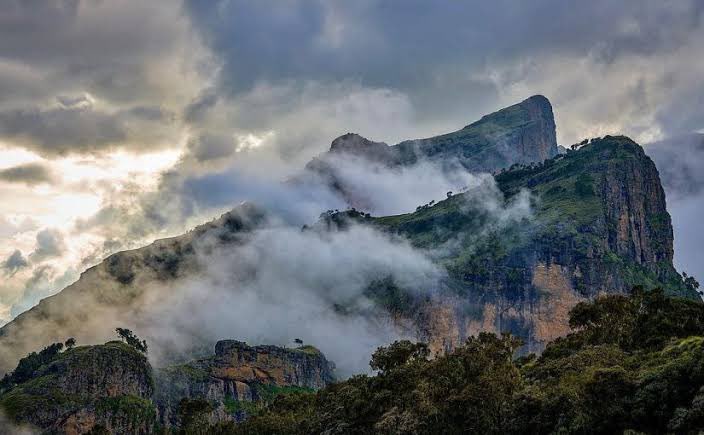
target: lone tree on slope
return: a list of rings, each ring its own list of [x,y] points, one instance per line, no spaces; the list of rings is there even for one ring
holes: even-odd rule
[[[116,332],[121,339],[122,340],[142,353],[146,354],[148,350],[146,340],[140,340],[130,329],[122,328],[116,328]]]

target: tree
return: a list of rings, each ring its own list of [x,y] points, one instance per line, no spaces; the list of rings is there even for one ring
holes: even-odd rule
[[[699,282],[692,276],[690,276],[685,272],[682,273],[683,279],[683,281],[686,287],[690,290],[695,291],[699,293],[698,290],[700,286]]]
[[[146,340],[140,340],[131,330],[124,328],[120,328],[116,328],[116,332],[121,339],[126,343],[141,352],[146,354],[148,350]]]
[[[32,378],[34,372],[42,366],[51,362],[55,359],[62,349],[64,345],[61,343],[54,343],[37,352],[32,352],[20,360],[17,367],[10,375],[6,375],[0,383],[0,388],[5,389],[14,385],[22,383]]]
[[[422,342],[414,343],[408,340],[401,340],[393,343],[387,347],[381,347],[376,350],[372,356],[370,363],[371,369],[380,371],[382,374],[413,361],[426,361],[430,353],[428,345]]]
[[[76,342],[75,338],[71,337],[66,340],[64,344],[65,348],[68,350],[72,349],[75,346]]]

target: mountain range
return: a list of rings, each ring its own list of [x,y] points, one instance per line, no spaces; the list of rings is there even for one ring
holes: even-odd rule
[[[486,116],[453,133],[389,145],[349,133],[334,140],[327,152],[310,161],[301,177],[314,177],[347,200],[351,209],[325,211],[317,221],[295,230],[323,237],[361,227],[401,242],[430,259],[439,272],[431,286],[420,290],[396,273],[376,273],[362,281],[364,300],[374,308],[361,310],[363,316],[383,315],[400,332],[427,342],[432,355],[446,354],[481,332],[510,332],[524,341],[520,353],[541,352],[548,343],[570,332],[569,313],[575,305],[604,294],[626,294],[635,286],[664,289],[667,294],[698,301],[697,291],[673,267],[673,230],[658,169],[640,145],[623,135],[590,139],[561,153],[557,145],[552,107],[544,96],[535,96]],[[246,203],[181,236],[160,240],[140,249],[115,253],[83,273],[78,281],[19,316],[0,329],[0,367],[7,372],[15,367],[20,356],[71,336],[88,343],[106,341],[117,326],[130,324],[136,313],[148,318],[151,304],[160,304],[158,294],[179,283],[207,273],[202,256],[216,256],[229,246],[244,246],[259,232],[282,223],[254,203]],[[419,205],[414,212],[388,216],[374,216],[363,210],[367,201],[338,172],[341,162],[357,158],[378,170],[394,171],[427,162],[447,170],[493,174],[478,178],[478,184]],[[238,403],[254,401],[252,385],[239,385],[242,359],[234,359],[223,372],[205,360],[157,375],[156,391],[139,397],[159,403],[161,423],[178,424],[174,410],[179,398],[206,398],[220,404],[210,415],[214,418],[231,416],[244,409]],[[332,381],[332,370],[326,367],[295,382],[267,375],[265,384],[319,388]],[[331,301],[328,308],[338,316],[361,312],[358,304],[348,301]],[[216,356],[225,354],[224,346],[241,346],[223,341],[216,350]],[[254,355],[280,352],[272,348],[254,350]],[[204,348],[214,344],[213,337],[203,337]],[[52,426],[57,418],[48,418],[41,425]],[[239,339],[236,330],[230,338]]]

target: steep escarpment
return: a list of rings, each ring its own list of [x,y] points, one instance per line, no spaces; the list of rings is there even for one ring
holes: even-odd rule
[[[153,370],[145,355],[135,348],[124,343],[115,341],[100,345],[71,348],[63,352],[59,343],[29,355],[21,361],[17,368],[0,382],[0,408],[14,424],[31,426],[43,432],[75,434],[99,433],[122,434],[145,434],[168,430],[176,432],[183,429],[197,417],[210,424],[240,421],[258,412],[280,394],[317,391],[333,381],[334,365],[312,345],[290,349],[273,346],[251,346],[233,339],[217,342],[213,356],[174,366]]]
[[[152,288],[167,285],[176,279],[196,273],[201,269],[196,251],[204,255],[221,245],[242,243],[251,230],[264,224],[266,217],[262,210],[250,204],[245,203],[209,223],[204,224],[181,236],[159,240],[145,247],[113,254],[102,262],[82,273],[80,279],[57,294],[42,300],[39,304],[0,328],[0,371],[4,372],[12,368],[20,357],[35,349],[71,336],[82,342],[102,341],[113,334],[116,324],[106,320],[115,318],[115,311],[122,307],[126,310],[137,310],[140,305],[140,299]]]
[[[201,401],[207,410],[205,418],[208,422],[227,421],[239,421],[256,411],[280,392],[313,391],[324,387],[333,381],[334,365],[319,351],[311,346],[288,349],[275,346],[249,346],[245,343],[233,340],[225,340],[217,343],[212,357],[202,359],[157,370],[155,401],[159,410],[159,418],[164,427],[180,425],[179,406],[182,400]]]
[[[539,351],[549,341],[568,332],[568,312],[576,303],[603,293],[625,293],[636,285],[665,288],[670,294],[695,298],[697,293],[685,286],[672,264],[673,249],[672,228],[657,170],[640,146],[626,137],[608,137],[594,140],[583,148],[536,165],[517,167],[497,175],[496,182],[508,201],[520,195],[529,195],[533,211],[531,216],[501,227],[487,225],[492,219],[486,212],[469,205],[465,194],[454,196],[431,207],[425,206],[415,213],[375,219],[376,225],[409,238],[416,246],[441,253],[440,261],[450,272],[445,291],[406,308],[406,315],[412,318],[436,350],[447,350],[480,331],[510,331],[526,340],[528,350]]]
[[[28,424],[51,433],[83,434],[103,430],[113,433],[151,433],[156,422],[156,409],[151,401],[154,388],[150,366],[145,356],[132,347],[120,342],[109,342],[104,345],[79,347],[55,354],[45,363],[18,384],[11,384],[0,396],[0,407],[15,423]]]
[[[568,312],[577,302],[605,293],[625,293],[635,285],[665,288],[669,294],[696,298],[696,293],[685,285],[672,264],[673,251],[672,228],[657,169],[638,144],[625,137],[607,137],[591,141],[580,149],[556,156],[552,110],[546,98],[538,96],[487,116],[457,132],[428,139],[404,142],[391,147],[350,134],[335,140],[329,155],[345,158],[361,152],[366,160],[376,162],[375,170],[413,164],[421,158],[473,170],[495,170],[486,197],[471,191],[420,206],[415,213],[373,218],[367,213],[354,212],[361,221],[387,233],[398,234],[429,256],[447,277],[410,295],[400,285],[377,271],[354,281],[363,290],[371,282],[366,295],[431,343],[434,351],[449,350],[469,336],[482,331],[510,331],[526,340],[527,350],[540,351],[547,342],[568,332]],[[182,236],[159,241],[141,249],[117,253],[84,273],[79,281],[20,316],[0,330],[0,368],[7,372],[26,352],[72,335],[82,342],[103,341],[117,326],[144,319],[145,306],[161,302],[144,294],[161,294],[207,270],[202,261],[216,260],[222,246],[247,243],[266,226],[266,214],[252,205],[244,205]],[[334,224],[309,227],[314,231],[344,231],[336,212],[324,213]],[[330,312],[344,317],[347,301],[325,300]],[[225,379],[211,374],[222,394],[226,394]],[[529,203],[516,215],[507,204]],[[226,257],[234,266],[240,259]],[[209,382],[196,388],[211,389]],[[511,163],[510,169],[497,170]]]
[[[558,147],[556,142],[555,125],[551,104],[544,96],[536,95],[514,105],[485,116],[457,131],[425,139],[408,140],[392,146],[382,142],[375,142],[353,133],[348,133],[334,140],[329,151],[311,161],[305,169],[321,176],[334,188],[343,193],[350,191],[352,186],[345,186],[345,180],[339,174],[340,168],[352,159],[361,159],[367,163],[392,168],[414,165],[420,161],[428,161],[437,163],[444,167],[457,166],[473,172],[488,172],[492,173],[515,164],[527,164],[551,158],[558,154]]]

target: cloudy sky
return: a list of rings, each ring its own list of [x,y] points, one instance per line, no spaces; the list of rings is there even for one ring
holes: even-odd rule
[[[490,2],[446,0],[351,1],[295,0],[277,1],[3,0],[0,9],[0,324],[71,282],[85,269],[110,253],[179,232],[216,215],[246,197],[249,190],[285,179],[328,146],[333,137],[351,131],[388,143],[454,130],[492,111],[538,93],[548,96],[555,108],[559,144],[568,145],[584,138],[613,133],[628,134],[643,144],[704,130],[704,3],[700,1],[637,0],[618,2],[599,0],[587,2],[495,0]],[[682,237],[702,210],[703,195],[669,201],[675,220],[679,265],[703,278],[702,256],[687,253],[701,245]]]

